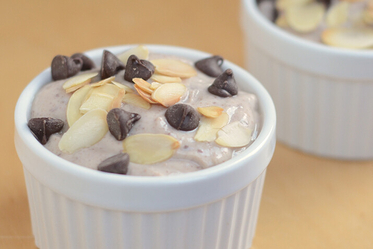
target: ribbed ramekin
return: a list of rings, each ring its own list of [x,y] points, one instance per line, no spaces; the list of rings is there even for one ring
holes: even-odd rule
[[[119,248],[134,249],[244,249],[250,248],[254,234],[266,169],[272,157],[275,146],[275,127],[276,119],[274,105],[268,93],[260,83],[244,70],[225,60],[223,68],[233,68],[236,79],[242,90],[253,92],[258,96],[263,125],[257,138],[247,150],[226,162],[211,168],[200,171],[177,176],[161,177],[145,177],[109,174],[85,168],[64,160],[50,152],[37,142],[27,127],[32,102],[37,91],[44,85],[51,80],[50,69],[46,69],[31,82],[22,93],[18,101],[15,112],[15,144],[20,159],[23,165],[30,207],[33,231],[38,248],[65,249]],[[194,50],[168,46],[146,45],[153,52],[178,55],[194,60],[208,56],[208,54]],[[99,65],[103,48],[86,52]],[[122,52],[131,46],[120,46],[105,48],[115,53]]]
[[[373,50],[358,51],[331,47],[305,40],[280,29],[262,15],[257,7],[255,0],[242,0],[241,26],[245,35],[246,61],[246,67],[266,88],[271,95],[275,104],[278,119],[277,128],[277,137],[279,141],[299,150],[316,155],[340,159],[357,160],[373,159]]]

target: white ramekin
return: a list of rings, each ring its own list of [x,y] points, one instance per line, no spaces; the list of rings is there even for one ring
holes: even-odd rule
[[[245,35],[246,58],[247,68],[267,89],[271,95],[275,104],[278,119],[277,128],[277,136],[278,140],[292,147],[312,154],[340,159],[359,160],[373,159],[373,51],[359,51],[335,48],[308,41],[283,31],[268,20],[259,12],[255,0],[242,0],[241,24]]]
[[[225,60],[223,68],[233,68],[236,79],[242,90],[253,92],[258,96],[263,125],[258,137],[247,150],[227,162],[208,169],[179,176],[159,177],[143,177],[108,174],[85,168],[64,160],[45,149],[33,136],[27,126],[32,102],[37,91],[51,79],[49,68],[36,77],[25,89],[18,100],[15,112],[15,144],[20,159],[23,164],[31,213],[32,228],[38,248],[67,249],[117,248],[136,249],[245,249],[250,248],[254,234],[266,169],[272,157],[275,146],[275,126],[276,118],[273,102],[264,87],[246,71]],[[147,45],[151,52],[179,55],[194,60],[208,56],[208,54],[194,50],[176,47],[151,45]],[[99,65],[103,49],[97,49],[85,53]],[[116,54],[129,48],[129,45],[105,48]]]

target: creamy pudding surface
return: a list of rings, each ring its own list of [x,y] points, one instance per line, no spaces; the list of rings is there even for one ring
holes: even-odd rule
[[[371,0],[272,0],[259,0],[257,2],[260,10],[264,15],[278,26],[288,32],[307,40],[336,47],[354,49],[371,49],[373,46],[373,1]]]
[[[107,172],[131,175],[165,176],[185,173],[204,169],[226,161],[247,148],[257,136],[261,123],[257,98],[254,94],[238,91],[232,70],[222,70],[223,57],[217,56],[201,59],[198,63],[180,57],[149,53],[146,47],[140,46],[116,55],[104,50],[102,64],[96,67],[87,57],[81,54],[69,57],[65,56],[56,56],[52,62],[52,76],[55,80],[47,84],[39,91],[33,103],[29,127],[37,139],[49,150],[60,157],[82,166]]]

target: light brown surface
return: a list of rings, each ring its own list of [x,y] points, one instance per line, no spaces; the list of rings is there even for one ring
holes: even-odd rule
[[[0,106],[1,120],[0,153],[3,164],[0,168],[0,248],[5,249],[12,248],[23,249],[35,248],[32,234],[25,186],[21,164],[16,155],[13,142],[13,112],[16,101],[21,91],[32,78],[49,65],[54,55],[59,54],[69,55],[76,52],[104,46],[135,43],[149,43],[168,44],[189,47],[220,55],[242,66],[244,61],[242,36],[239,24],[239,1],[216,0],[212,1],[191,0],[185,1],[164,0],[160,1],[98,1],[1,1],[0,16],[0,66],[2,76]],[[278,143],[274,157],[268,169],[260,211],[256,236],[253,245],[254,249],[329,248],[373,248],[373,162],[345,162],[318,158],[297,152]]]

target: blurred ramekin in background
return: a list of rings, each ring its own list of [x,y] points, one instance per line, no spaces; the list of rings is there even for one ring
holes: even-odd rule
[[[277,118],[277,139],[289,146],[311,154],[339,159],[356,160],[373,159],[373,50],[352,50],[335,48],[305,40],[280,29],[260,13],[255,0],[242,0],[241,26],[245,35],[246,63],[247,69],[264,85],[271,95],[276,106]]]
[[[274,105],[269,95],[263,86],[247,72],[226,60],[222,68],[232,68],[241,90],[252,92],[258,96],[263,125],[257,138],[249,148],[229,161],[208,169],[177,176],[159,177],[145,177],[109,174],[85,168],[64,160],[44,148],[33,136],[27,126],[30,115],[30,109],[35,95],[40,88],[51,80],[50,68],[44,71],[29,83],[19,98],[15,112],[15,138],[16,148],[24,169],[32,221],[32,228],[38,248],[66,249],[118,248],[139,249],[246,249],[250,247],[254,235],[266,169],[272,157],[275,146],[275,127],[276,119]],[[150,52],[178,55],[195,61],[209,55],[199,51],[177,47],[148,45]],[[103,49],[97,49],[85,53],[99,65]],[[131,45],[105,48],[114,53],[124,52]]]

